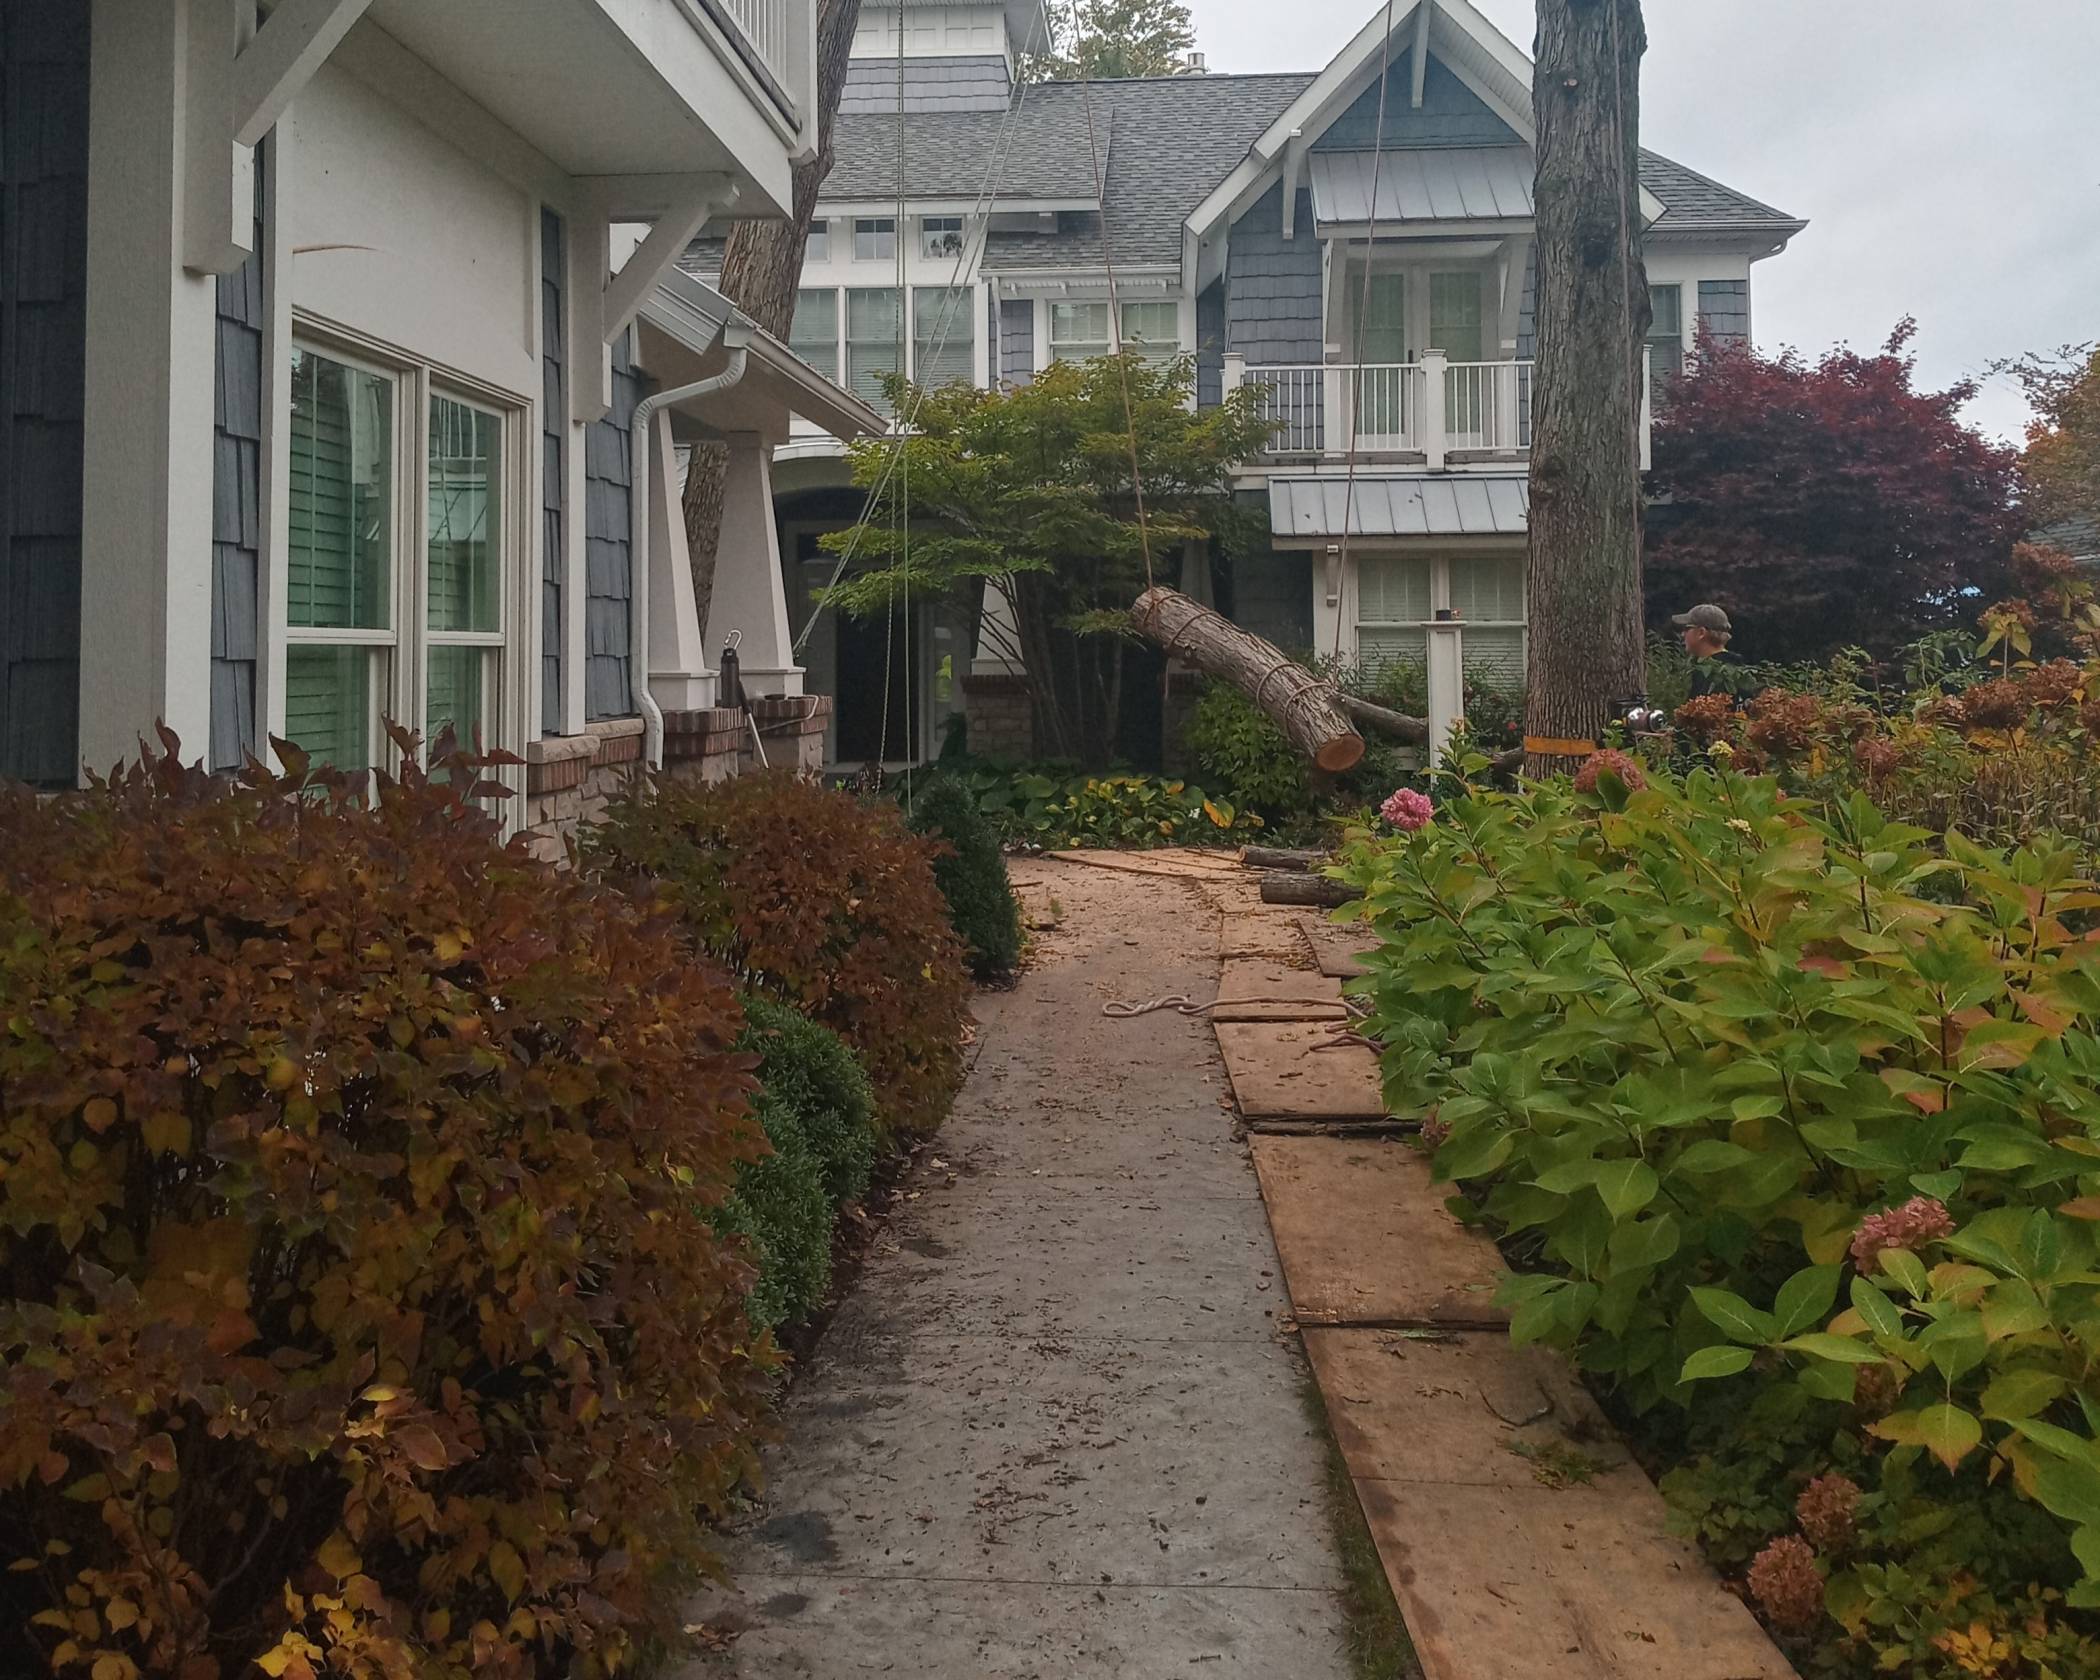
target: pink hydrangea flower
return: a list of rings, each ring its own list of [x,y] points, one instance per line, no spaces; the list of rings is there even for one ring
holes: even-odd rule
[[[1401,788],[1388,797],[1379,809],[1384,820],[1394,828],[1403,832],[1415,832],[1426,826],[1433,820],[1434,809],[1429,797],[1415,789]]]
[[[1626,754],[1616,749],[1604,748],[1593,753],[1574,774],[1573,785],[1575,792],[1587,795],[1595,792],[1600,775],[1607,772],[1621,782],[1629,792],[1638,792],[1646,787],[1645,777],[1638,763]]]
[[[1748,1570],[1747,1583],[1753,1596],[1775,1626],[1788,1633],[1805,1633],[1817,1627],[1824,1615],[1824,1583],[1810,1544],[1796,1535],[1774,1539],[1758,1555]]]
[[[1861,1271],[1871,1271],[1882,1252],[1896,1248],[1914,1252],[1926,1244],[1950,1236],[1956,1227],[1944,1205],[1934,1198],[1918,1195],[1902,1205],[1868,1216],[1861,1224],[1850,1245],[1851,1256]]]

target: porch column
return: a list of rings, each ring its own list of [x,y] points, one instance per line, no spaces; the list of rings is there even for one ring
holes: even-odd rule
[[[1447,392],[1447,356],[1444,350],[1431,348],[1423,351],[1420,358],[1422,409],[1422,446],[1427,467],[1432,471],[1443,471],[1448,440]]]
[[[185,125],[189,112],[190,31],[196,9],[188,0],[93,0],[88,201],[79,748],[84,763],[102,768],[131,755],[160,719],[180,735],[185,759],[202,757],[209,747],[217,280],[184,268]]]
[[[699,623],[682,508],[682,481],[667,414],[658,413],[651,423],[651,436],[640,444],[655,451],[650,467],[649,546],[649,682],[652,695],[666,713],[710,710],[715,704],[715,677],[707,662],[707,651]]]
[[[1441,761],[1457,724],[1463,718],[1462,627],[1458,622],[1433,623],[1428,630],[1426,684],[1429,733],[1427,764],[1433,770]]]
[[[704,646],[718,649],[732,632],[742,631],[739,655],[741,679],[748,695],[801,696],[804,670],[794,663],[770,479],[771,447],[758,433],[725,434],[728,457],[724,507],[713,594]]]

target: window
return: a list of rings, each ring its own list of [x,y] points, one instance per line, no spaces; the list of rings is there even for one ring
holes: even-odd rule
[[[812,223],[808,231],[805,248],[805,263],[824,263],[829,261],[830,223],[824,220],[817,220]]]
[[[930,389],[953,383],[973,383],[975,374],[975,349],[973,293],[969,288],[919,287],[913,290],[913,377],[917,383]]]
[[[861,218],[854,221],[853,259],[858,262],[886,261],[894,262],[896,257],[896,223],[894,218]]]
[[[1050,351],[1053,360],[1077,360],[1108,355],[1112,350],[1110,327],[1109,305],[1104,301],[1094,302],[1053,302],[1050,306]]]
[[[1428,624],[1432,618],[1432,562],[1425,558],[1376,557],[1363,559],[1358,566],[1358,659],[1368,676],[1397,665],[1426,668]]]
[[[901,372],[901,302],[896,289],[851,289],[846,292],[846,336],[847,384],[853,392],[886,414],[890,403],[881,383],[882,374]]]
[[[1682,288],[1676,284],[1650,286],[1652,319],[1647,338],[1651,391],[1658,391],[1670,380],[1682,373],[1684,359],[1682,332]]]
[[[1522,557],[1458,558],[1444,562],[1448,573],[1448,599],[1462,622],[1461,643],[1465,682],[1506,692],[1522,690],[1525,672],[1525,562]]]
[[[395,525],[394,377],[296,347],[292,357],[286,673],[286,735],[321,763],[352,769],[371,765],[395,647],[392,548]]]
[[[837,380],[839,376],[839,314],[838,293],[834,287],[798,289],[789,338],[790,349],[801,359],[830,379]]]
[[[1127,301],[1121,308],[1121,348],[1138,353],[1146,361],[1156,363],[1171,362],[1180,352],[1180,307],[1177,301]]]
[[[1426,669],[1429,627],[1439,606],[1448,606],[1458,617],[1466,683],[1511,692],[1523,685],[1525,654],[1525,560],[1520,556],[1462,558],[1369,557],[1358,568],[1358,659],[1368,674],[1401,664]]]
[[[963,248],[962,221],[961,216],[928,216],[921,219],[921,255],[928,259],[952,258],[960,254]]]
[[[446,390],[433,390],[418,414],[420,379],[298,345],[292,358],[285,678],[285,735],[323,763],[351,770],[385,762],[382,716],[416,725],[429,743],[449,725],[463,742],[500,745],[507,617],[506,416]],[[419,452],[423,501],[420,520],[414,514]]]

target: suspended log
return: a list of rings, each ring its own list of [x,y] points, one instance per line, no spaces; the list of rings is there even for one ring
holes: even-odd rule
[[[1408,716],[1347,693],[1338,695],[1338,703],[1353,721],[1408,744],[1426,745],[1429,738],[1428,720]]]
[[[1305,872],[1316,868],[1326,861],[1329,854],[1318,850],[1266,847],[1249,845],[1240,853],[1243,866],[1254,869]]]
[[[1262,877],[1261,896],[1264,903],[1335,908],[1363,897],[1362,890],[1322,876],[1272,872]]]
[[[1233,685],[1279,726],[1291,743],[1327,772],[1346,771],[1362,759],[1366,744],[1338,703],[1336,690],[1268,642],[1232,624],[1221,615],[1178,592],[1162,586],[1145,590],[1133,607],[1133,627],[1167,653]]]

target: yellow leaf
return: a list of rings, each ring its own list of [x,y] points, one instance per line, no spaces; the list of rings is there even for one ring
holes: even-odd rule
[[[267,1675],[276,1680],[284,1674],[290,1662],[292,1653],[280,1645],[255,1658],[256,1664]]]
[[[506,1541],[498,1540],[491,1548],[489,1558],[489,1571],[492,1578],[506,1594],[507,1600],[514,1603],[522,1591],[525,1583],[525,1573],[522,1561],[513,1546]]]
[[[141,1122],[140,1131],[147,1148],[161,1153],[184,1154],[189,1150],[192,1136],[191,1122],[187,1116],[178,1111],[162,1110],[149,1115]]]
[[[92,1131],[99,1134],[115,1123],[118,1117],[117,1105],[109,1097],[96,1097],[89,1100],[82,1108],[82,1122]]]
[[[131,1660],[117,1653],[104,1653],[95,1660],[91,1672],[91,1680],[134,1680],[137,1671]]]
[[[346,1534],[338,1529],[322,1543],[316,1555],[317,1562],[333,1576],[341,1580],[360,1571],[362,1560],[354,1545]]]

